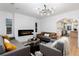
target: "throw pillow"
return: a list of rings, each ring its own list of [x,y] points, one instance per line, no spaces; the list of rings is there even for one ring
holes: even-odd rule
[[[7,51],[15,50],[16,48],[16,46],[14,44],[10,43],[10,41],[6,39],[4,39],[4,44]]]
[[[49,34],[44,34],[44,36],[48,36],[49,38]]]
[[[10,43],[5,43],[7,42],[4,43],[7,51],[15,50],[16,48],[16,46]]]
[[[10,37],[6,35],[4,35],[3,38],[9,40],[10,40]]]

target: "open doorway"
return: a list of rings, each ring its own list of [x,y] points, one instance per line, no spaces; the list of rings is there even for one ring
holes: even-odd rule
[[[57,22],[57,29],[60,35],[63,35],[69,37],[70,47],[70,55],[77,55],[78,54],[79,56],[79,53],[76,52],[79,51],[78,46],[78,20],[76,19],[69,19],[65,18],[63,19],[62,19],[58,21]]]
[[[70,19],[64,18],[64,19],[57,21],[57,30],[60,31],[60,34],[67,36],[71,35],[70,34],[70,32],[75,31],[77,31],[78,27],[78,21],[75,19]]]

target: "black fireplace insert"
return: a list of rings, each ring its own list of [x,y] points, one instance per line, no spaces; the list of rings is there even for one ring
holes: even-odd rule
[[[18,36],[24,36],[29,35],[33,35],[34,30],[18,30]]]

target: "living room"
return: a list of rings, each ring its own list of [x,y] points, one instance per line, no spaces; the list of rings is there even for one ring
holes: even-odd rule
[[[79,3],[46,3],[48,4],[44,3],[37,3],[39,4],[35,3],[0,3],[0,34],[2,41],[0,41],[1,45],[3,44],[5,46],[0,46],[5,48],[4,50],[0,49],[1,51],[1,55],[4,56],[72,56],[76,55],[77,56],[79,55],[78,50],[79,52],[79,44],[78,37],[79,37],[78,33],[77,29],[78,31],[78,27],[79,11]],[[48,11],[45,11],[45,12],[49,12],[49,10],[51,11],[52,14],[48,15],[44,14],[39,14],[42,13],[43,11],[41,8],[43,8],[43,9],[47,10],[48,7],[49,9]],[[10,43],[10,44],[6,44],[6,42]],[[5,52],[5,49],[7,49],[7,52]],[[35,50],[40,50],[38,51],[34,51]],[[40,13],[40,9],[42,10],[41,11]],[[6,46],[8,45],[8,47]],[[12,47],[13,45],[13,49]],[[65,49],[64,47],[65,45]],[[8,39],[10,40],[7,40]],[[33,49],[34,47],[34,50]],[[28,53],[25,53],[26,52]],[[34,54],[35,53],[37,54]]]

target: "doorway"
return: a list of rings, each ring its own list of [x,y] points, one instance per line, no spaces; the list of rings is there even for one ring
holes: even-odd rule
[[[69,19],[66,18],[62,19],[58,21],[57,22],[57,30],[59,31],[60,35],[64,34],[62,35],[69,37],[70,45],[70,51],[69,55],[74,55],[72,56],[77,55],[79,55],[79,53],[76,52],[79,52],[78,45],[78,20],[76,19]]]

